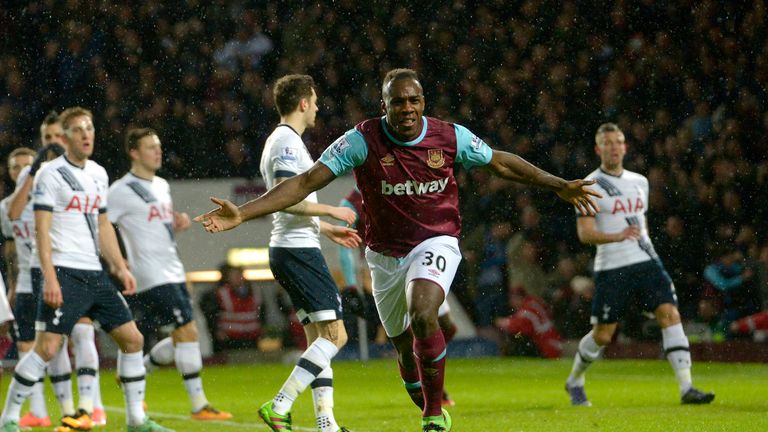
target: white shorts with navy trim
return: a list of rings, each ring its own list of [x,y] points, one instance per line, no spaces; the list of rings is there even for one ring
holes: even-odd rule
[[[427,279],[439,285],[447,296],[461,260],[458,239],[450,236],[440,236],[428,239],[417,245],[407,256],[399,258],[391,257],[366,249],[366,257],[371,273],[373,294],[382,324],[389,338],[398,336],[407,330],[410,325],[408,310],[408,300],[411,296],[406,290],[412,280]],[[440,307],[439,316],[444,315],[449,310],[447,300]]]

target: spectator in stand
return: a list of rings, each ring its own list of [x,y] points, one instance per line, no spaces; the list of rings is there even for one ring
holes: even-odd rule
[[[230,266],[225,264],[220,267],[221,279],[216,288],[203,295],[200,304],[207,322],[208,329],[212,337],[214,352],[219,352],[225,349],[239,349],[250,348],[255,349],[262,332],[262,300],[261,296],[244,277],[242,268]]]
[[[704,277],[709,285],[705,290],[705,298],[718,305],[726,324],[757,312],[760,308],[760,300],[755,281],[756,277],[755,270],[747,266],[742,252],[725,246],[718,254],[717,260],[705,268]]]

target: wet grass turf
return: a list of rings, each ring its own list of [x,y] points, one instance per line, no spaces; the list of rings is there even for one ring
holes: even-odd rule
[[[768,431],[768,364],[750,364],[694,363],[694,383],[699,389],[716,391],[717,397],[711,406],[680,406],[674,377],[668,364],[662,361],[601,361],[588,372],[587,393],[594,405],[590,408],[571,407],[562,386],[570,368],[570,360],[551,361],[510,358],[448,360],[447,388],[457,404],[451,409],[455,432],[498,431],[691,431]],[[164,369],[150,375],[147,390],[150,415],[157,421],[180,432],[211,431],[267,431],[257,414],[258,406],[273,396],[292,369],[291,365],[262,364],[205,368],[203,377],[208,398],[218,408],[232,412],[235,418],[226,422],[196,422],[188,418],[188,399],[175,369]],[[394,360],[381,360],[364,364],[353,362],[336,362],[334,367],[336,418],[354,432],[420,432],[420,414],[403,391]],[[107,431],[125,431],[121,393],[115,384],[113,370],[102,372],[102,390],[109,417]],[[315,431],[311,397],[309,390],[297,400],[293,411],[295,431]],[[8,375],[3,377],[3,396],[7,390]],[[59,411],[51,406],[52,414]]]

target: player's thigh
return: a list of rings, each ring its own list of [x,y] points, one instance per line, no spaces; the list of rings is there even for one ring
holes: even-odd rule
[[[341,299],[340,294],[319,248],[270,248],[270,267],[276,279],[288,293],[297,311],[297,316],[303,324],[314,322],[342,320]]]
[[[135,295],[135,299],[126,299],[138,321],[141,321],[143,327],[151,328],[155,330],[172,323],[177,330],[187,326],[194,320],[192,307],[186,284],[182,283],[170,283],[154,287]],[[180,333],[188,333],[185,329]]]
[[[461,256],[457,238],[448,236],[439,236],[424,241],[413,249],[406,258],[406,265],[408,269],[406,275],[406,290],[410,291],[413,286],[412,282],[419,281],[428,281],[439,287],[443,294],[436,306],[438,307],[443,303],[449,291],[461,260]],[[412,293],[407,291],[407,299],[411,298]]]
[[[646,310],[655,312],[660,323],[675,324],[680,321],[679,314],[677,311],[677,298],[673,281],[661,263],[657,261],[651,261],[642,265],[642,272],[638,279],[642,282],[640,288],[644,304]]]
[[[116,329],[130,322],[133,328],[136,328],[132,314],[126,301],[122,295],[112,283],[106,272],[102,271],[96,273],[92,276],[93,304],[88,313],[91,318],[99,322],[104,331],[111,334]]]
[[[379,317],[388,337],[392,338],[401,335],[409,327],[410,323],[406,298],[405,281],[408,268],[402,264],[403,260],[385,255],[366,249],[366,256],[371,276],[372,292]]]
[[[592,303],[591,316],[591,324],[609,324],[616,323],[623,318],[629,301],[634,295],[632,276],[625,267],[615,269],[596,272],[594,276],[595,291]]]
[[[94,294],[90,286],[91,282],[91,271],[60,267],[55,267],[57,278],[61,287],[63,301],[60,307],[54,309],[44,302],[41,296],[37,298],[37,316],[35,326],[36,331],[46,332],[66,335],[70,334],[74,326],[80,318],[86,315],[94,303]]]

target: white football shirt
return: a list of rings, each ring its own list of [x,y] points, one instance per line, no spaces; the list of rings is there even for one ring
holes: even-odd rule
[[[109,190],[109,198],[110,206],[108,215],[111,222],[118,226],[126,250],[129,266],[137,282],[137,291],[142,292],[157,286],[173,283],[184,283],[186,278],[184,268],[178,256],[173,227],[174,219],[172,201],[168,181],[156,176],[151,180],[129,173],[112,184]]]
[[[2,231],[5,238],[14,240],[18,272],[16,284],[16,293],[32,294],[32,289],[30,267],[32,257],[32,253],[35,248],[35,241],[34,218],[31,201],[28,203],[19,219],[11,220],[8,216],[9,197],[7,197],[0,202],[0,219],[2,222]]]
[[[84,168],[74,165],[64,156],[60,156],[41,168],[36,175],[33,184],[33,210],[38,211],[49,211],[53,213],[49,234],[51,239],[53,265],[84,270],[102,270],[99,258],[99,244],[98,215],[107,211],[107,198],[108,176],[103,167],[91,160],[87,160]]]
[[[288,125],[279,125],[268,138],[261,157],[260,170],[268,189],[272,189],[275,185],[275,178],[288,178],[302,173],[308,170],[314,163],[306,147],[298,133]],[[305,248],[309,247],[320,248],[319,234],[320,230],[319,217],[314,217],[293,215],[285,212],[275,212],[273,216],[273,228],[271,232],[270,247]],[[313,191],[305,200],[317,204],[317,196]]]
[[[621,232],[631,224],[639,226],[641,233],[641,238],[637,240],[628,239],[620,242],[607,243],[598,245],[594,265],[594,271],[600,271],[613,269],[651,260],[658,259],[647,230],[646,215],[648,207],[649,186],[647,178],[640,174],[626,170],[619,176],[608,174],[598,168],[588,175],[586,179],[595,179],[596,183],[592,187],[604,196],[596,200],[600,210],[595,217],[595,230],[606,233],[614,233]]]

